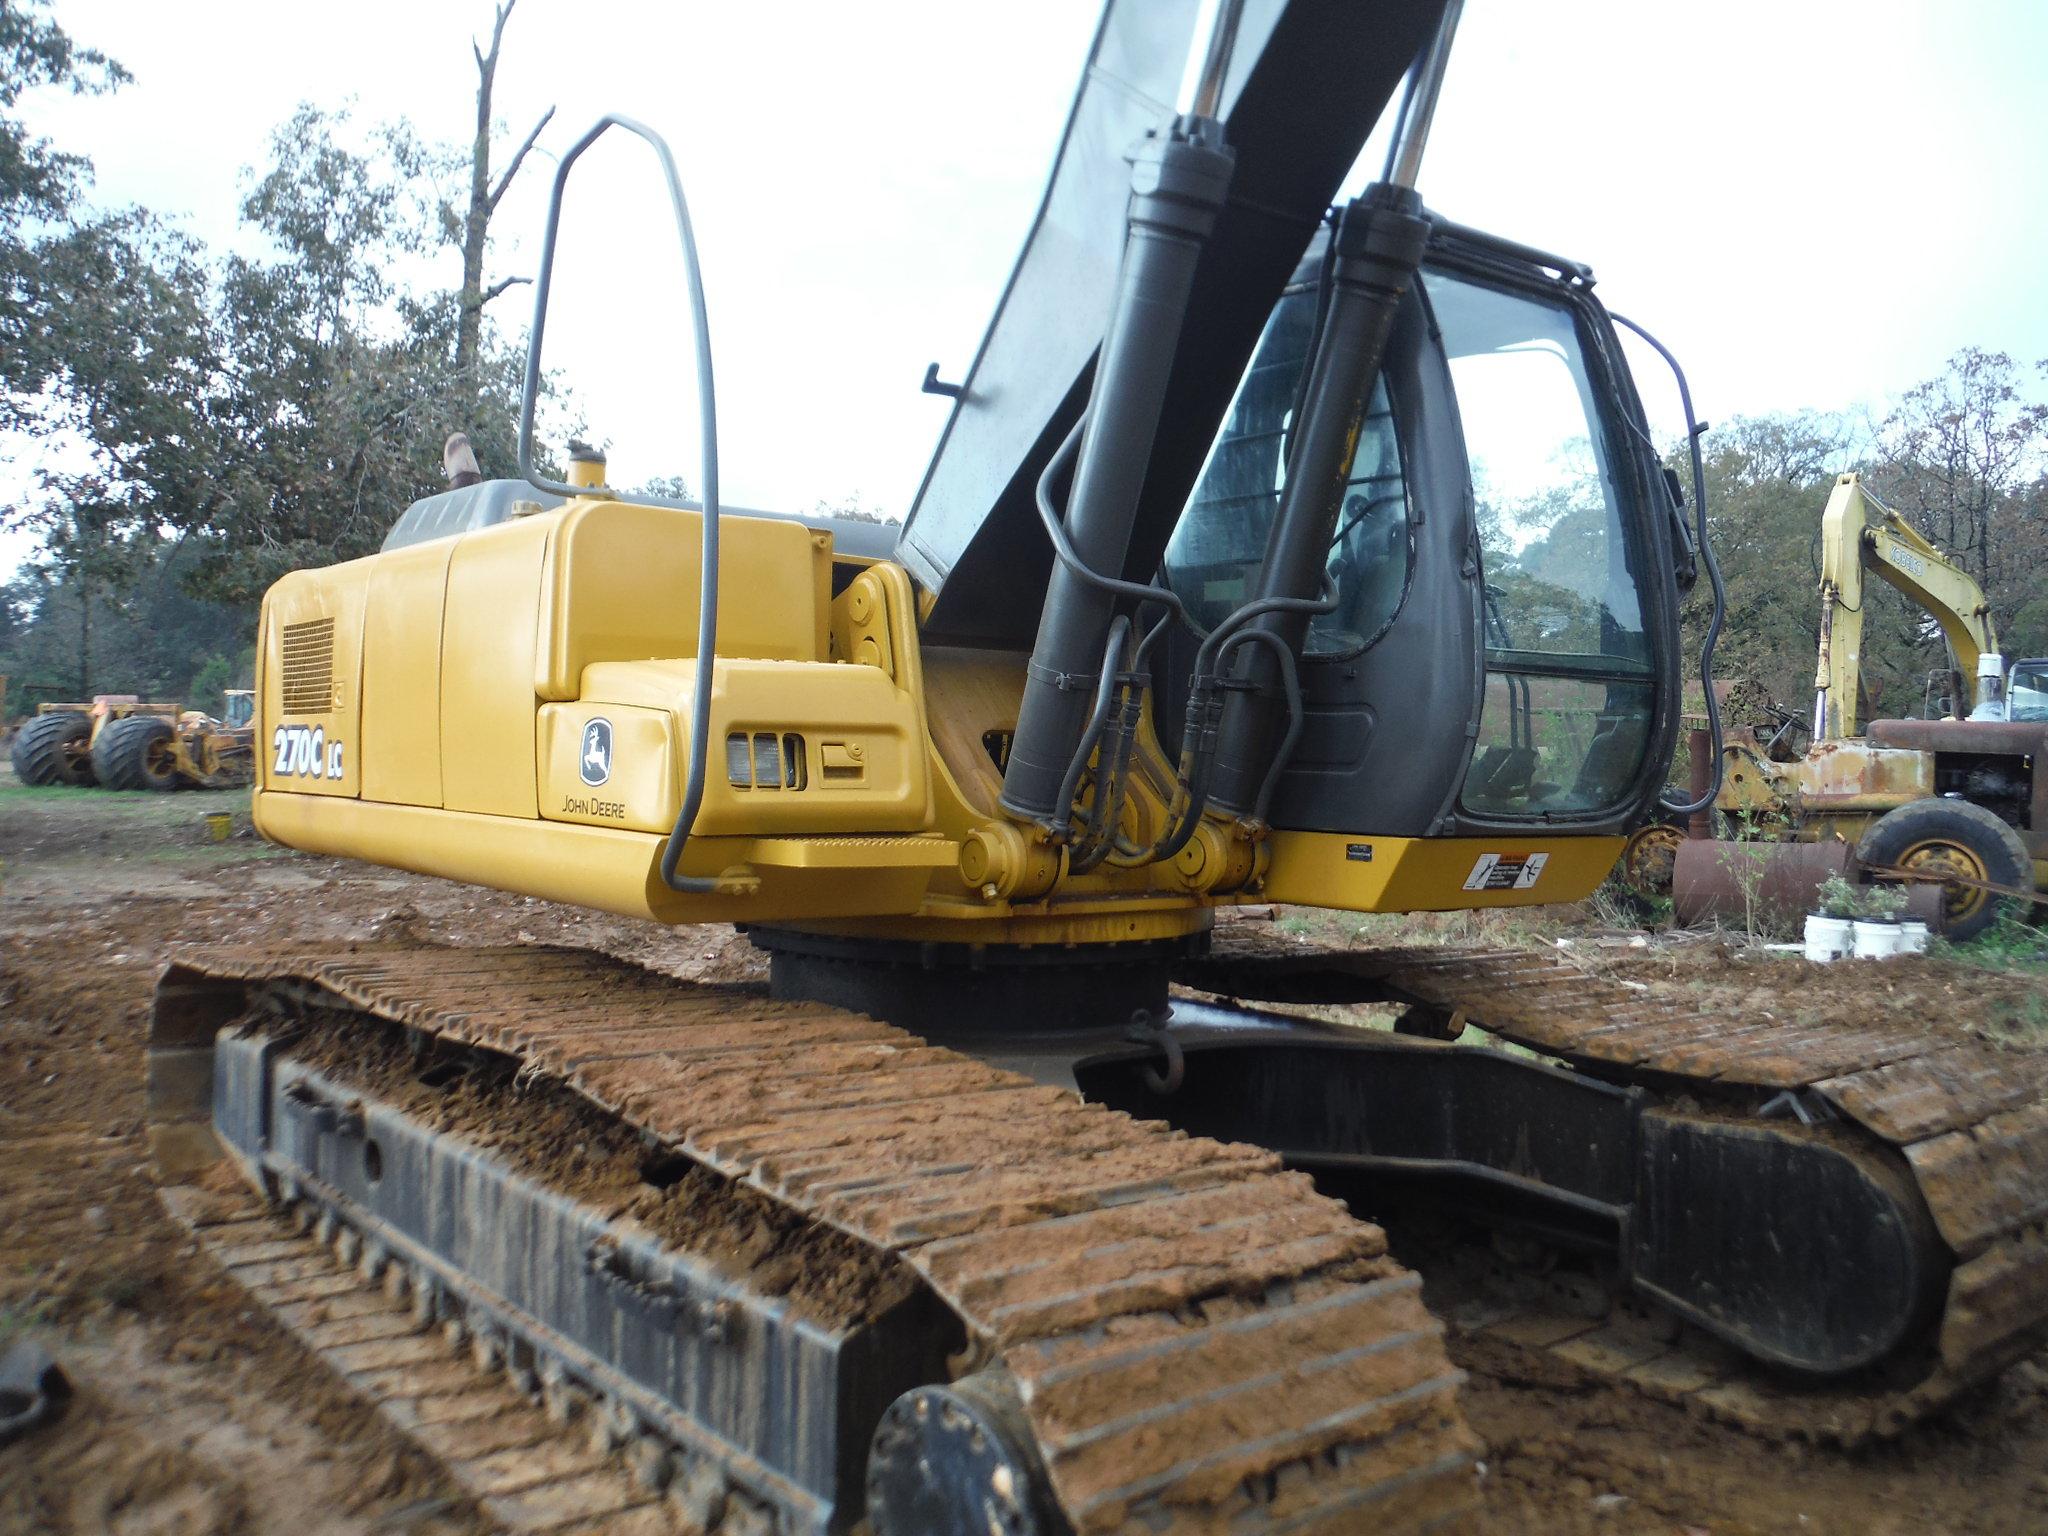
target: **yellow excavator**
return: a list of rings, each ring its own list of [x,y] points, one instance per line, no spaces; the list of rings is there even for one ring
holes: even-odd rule
[[[1967,571],[1867,489],[1859,473],[1846,473],[1838,478],[1822,515],[1820,592],[1822,609],[1812,734],[1815,744],[1861,736],[1861,669],[1866,571],[1900,592],[1938,625],[1952,659],[1941,689],[1942,716],[1971,718],[1987,681],[1995,685],[2003,676],[2003,665],[1988,597]]]
[[[1790,758],[1751,732],[1730,732],[1724,745],[1718,808],[1738,824],[1759,827],[1856,861],[1878,878],[1941,883],[1941,917],[1945,933],[1958,942],[1979,936],[2037,886],[2048,890],[2048,711],[2038,703],[2048,662],[2021,659],[2006,667],[1987,595],[1965,569],[1871,492],[1856,472],[1838,476],[1822,515],[1819,642],[1809,746]],[[1897,589],[1940,628],[1951,662],[1928,681],[1929,718],[1862,720],[1865,596],[1870,578]],[[1688,868],[1671,867],[1682,913],[1689,917],[1731,879],[1709,850],[1677,847],[1675,826],[1660,832]],[[1830,866],[1795,856],[1793,861],[1817,879]]]
[[[652,131],[607,118],[561,157],[536,286],[517,480],[468,484],[408,509],[376,556],[280,580],[261,610],[257,825],[280,843],[661,922],[736,924],[770,956],[767,987],[688,985],[580,951],[377,943],[181,952],[162,976],[151,1031],[152,1145],[165,1181],[195,1181],[223,1157],[489,1359],[592,1415],[699,1527],[735,1532],[1417,1532],[1452,1528],[1475,1499],[1475,1455],[1439,1327],[1367,1214],[1397,1184],[1604,1255],[1621,1293],[1794,1380],[1906,1383],[1924,1412],[2036,1337],[2024,1223],[1953,1234],[1882,1130],[1818,1125],[1820,1089],[1870,1063],[1787,1044],[1758,1068],[1699,1021],[1572,1017],[1567,1041],[1527,993],[1497,989],[1489,1025],[1543,1057],[1463,1046],[1439,961],[1275,944],[1216,914],[1254,900],[1366,912],[1496,908],[1583,898],[1656,805],[1680,722],[1678,591],[1704,563],[1585,265],[1436,216],[1414,190],[1458,11],[1434,0],[1110,3],[1041,209],[972,369],[953,385],[950,421],[902,529],[722,505],[706,308],[681,181]],[[678,222],[695,325],[701,504],[617,494],[593,449],[542,475],[533,422],[563,180],[607,128],[652,145]],[[1242,999],[1410,1002],[1410,1033],[1363,1031],[1244,1006]],[[1394,112],[1386,169],[1361,196],[1330,208],[1376,119]],[[1365,1182],[1349,1209],[1307,1177]]]

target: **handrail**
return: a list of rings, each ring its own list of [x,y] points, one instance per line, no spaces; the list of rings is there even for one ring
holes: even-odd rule
[[[707,311],[697,250],[684,192],[672,154],[664,138],[650,127],[618,114],[606,114],[560,158],[552,186],[540,265],[535,284],[535,305],[523,383],[518,446],[520,475],[538,490],[570,498],[586,489],[539,476],[533,462],[534,421],[541,374],[542,348],[563,194],[570,169],[585,150],[615,125],[637,135],[655,151],[666,183],[683,251],[694,336],[699,396],[700,471],[703,483],[699,626],[688,768],[679,816],[665,844],[659,871],[670,890],[706,895],[720,888],[716,877],[679,876],[676,869],[704,796],[717,630],[720,517],[715,399]]]

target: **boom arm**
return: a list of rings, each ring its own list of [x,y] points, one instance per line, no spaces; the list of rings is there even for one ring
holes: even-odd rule
[[[1959,714],[1967,714],[1977,685],[1979,656],[1999,651],[1987,596],[1973,578],[1897,513],[1867,492],[1858,473],[1839,475],[1823,514],[1820,591],[1822,603],[1813,735],[1815,741],[1843,739],[1860,733],[1857,703],[1861,656],[1865,570],[1894,587],[1939,624],[1958,665]]]

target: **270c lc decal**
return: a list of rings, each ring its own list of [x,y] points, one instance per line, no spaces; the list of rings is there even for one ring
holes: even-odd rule
[[[272,766],[273,775],[338,780],[343,777],[344,743],[326,741],[323,728],[318,726],[279,725],[273,733],[274,760]]]

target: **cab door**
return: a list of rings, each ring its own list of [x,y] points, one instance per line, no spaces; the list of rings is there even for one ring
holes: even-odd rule
[[[1364,421],[1325,570],[1337,607],[1312,625],[1300,673],[1307,719],[1273,802],[1276,827],[1389,836],[1476,835],[1534,825],[1602,832],[1633,824],[1660,788],[1676,731],[1676,603],[1668,531],[1671,510],[1611,328],[1580,275],[1440,238],[1398,320]],[[1319,250],[1312,249],[1269,323],[1166,552],[1164,574],[1200,625],[1215,624],[1251,592],[1284,480],[1290,430],[1315,322]],[[1168,731],[1177,731],[1196,636],[1175,639],[1158,681]]]

